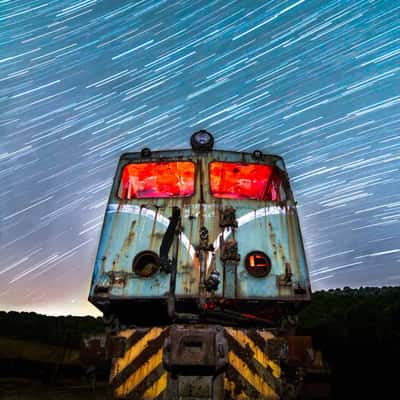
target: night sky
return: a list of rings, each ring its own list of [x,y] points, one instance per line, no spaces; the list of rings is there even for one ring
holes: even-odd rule
[[[215,134],[217,148],[250,151],[257,149],[281,155],[285,158],[299,210],[314,290],[342,287],[400,285],[400,3],[396,1],[307,1],[204,1],[84,1],[0,0],[0,286],[0,310],[30,310],[51,314],[84,314],[97,312],[86,300],[105,207],[118,157],[123,152],[149,147],[154,150],[188,147],[190,134],[202,127]]]

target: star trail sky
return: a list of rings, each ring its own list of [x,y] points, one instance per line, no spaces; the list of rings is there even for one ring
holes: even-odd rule
[[[400,3],[396,1],[327,0],[247,1],[111,1],[54,1],[0,0],[0,309],[32,310],[55,314],[82,314],[96,312],[86,299],[105,207],[118,157],[124,150],[187,148],[190,133],[204,127],[215,135],[218,148],[251,151],[255,149],[280,154],[285,158],[299,209],[314,290],[339,287],[398,285],[400,281]]]

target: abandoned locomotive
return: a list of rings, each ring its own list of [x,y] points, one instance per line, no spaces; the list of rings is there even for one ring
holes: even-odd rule
[[[298,371],[306,356],[312,358],[312,352],[307,340],[301,340],[300,352],[302,356],[295,359],[290,355],[299,354],[299,342],[294,335],[297,313],[311,299],[309,277],[296,207],[282,157],[255,151],[251,153],[213,150],[214,137],[204,130],[192,134],[190,150],[151,151],[147,147],[140,152],[124,153],[119,160],[105,216],[91,284],[89,300],[102,311],[109,328],[109,347],[113,362],[110,381],[115,397],[146,399],[273,399],[294,397],[300,380]],[[295,342],[297,353],[291,350]]]

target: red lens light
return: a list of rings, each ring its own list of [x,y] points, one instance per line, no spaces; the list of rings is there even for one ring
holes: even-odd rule
[[[218,198],[245,199],[250,199],[268,201],[281,201],[281,196],[280,191],[281,181],[279,171],[276,167],[262,164],[228,163],[230,162],[212,162],[210,165],[210,179],[211,193]]]
[[[245,262],[245,266],[248,272],[252,275],[258,277],[265,277],[270,273],[271,269],[271,262],[268,256],[264,253],[260,251],[253,251],[246,256]]]
[[[194,193],[195,171],[195,165],[191,162],[152,162],[148,163],[128,164],[123,168],[119,192],[120,199],[149,198],[187,197]]]

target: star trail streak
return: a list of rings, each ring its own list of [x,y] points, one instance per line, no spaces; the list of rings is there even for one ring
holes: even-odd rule
[[[117,160],[121,152],[149,147],[153,149],[188,147],[188,138],[193,131],[204,127],[214,133],[218,148],[251,151],[257,149],[282,155],[286,161],[299,209],[314,290],[348,286],[399,285],[400,237],[400,4],[394,1],[338,1],[294,0],[261,2],[238,0],[125,1],[87,0],[50,1],[0,0],[0,178],[2,189],[0,196],[0,309],[33,310],[56,314],[70,313],[77,314],[96,313],[86,300],[101,223]]]

